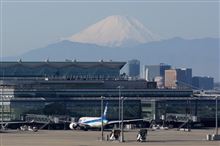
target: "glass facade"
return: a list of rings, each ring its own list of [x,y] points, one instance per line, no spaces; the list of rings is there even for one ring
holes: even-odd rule
[[[196,76],[192,78],[192,82],[193,88],[203,90],[212,90],[214,87],[214,78],[210,77],[202,77]]]
[[[200,98],[196,99],[187,98],[183,99],[172,99],[162,100],[164,99],[159,100],[145,101],[144,105],[143,103],[142,106],[142,112],[144,117],[147,118],[151,117],[152,119],[155,118],[156,120],[160,120],[163,114],[164,115],[179,115],[177,114],[183,115],[187,115],[191,114],[193,116],[197,116],[198,120],[199,121],[203,123],[214,122],[215,120],[215,110],[216,103],[215,99],[211,98],[204,99]],[[220,116],[220,107],[218,110],[218,116]],[[218,106],[220,106],[220,102],[218,102]]]
[[[23,83],[17,81],[18,87],[15,83],[13,86],[1,86],[1,98],[2,96],[4,101],[0,103],[1,108],[3,103],[3,114],[0,110],[0,119],[3,116],[5,121],[15,120],[19,120],[26,114],[62,115],[67,115],[72,117],[91,116],[100,116],[101,103],[100,99],[101,95],[106,97],[105,102],[109,102],[108,115],[109,120],[118,120],[118,108],[119,90],[116,85],[112,89],[112,81],[98,82],[90,82],[90,84],[93,88],[72,89],[75,85],[83,87],[85,83],[88,84],[87,81],[73,82],[61,82],[58,79],[55,84],[46,81],[38,82],[40,81],[32,82],[26,82],[22,81]],[[190,90],[186,90],[154,89],[139,89],[129,88],[128,83],[121,81],[120,85],[124,84],[126,88],[121,88],[121,96],[128,97],[124,102],[125,119],[139,118],[154,119],[160,119],[162,115],[171,114],[185,114],[190,112],[193,115],[198,116],[201,121],[205,121],[214,120],[215,114],[215,100],[198,98],[191,99],[192,91]],[[108,84],[111,84],[111,88],[107,88]]]
[[[91,79],[97,78],[101,78],[105,79],[112,78],[118,78],[120,73],[120,69],[124,66],[125,62],[2,62],[0,65],[0,73],[1,77],[62,77],[71,79],[86,78],[86,79],[93,78]]]
[[[74,117],[87,116],[99,116],[100,112],[100,97],[104,95],[109,104],[109,113],[108,115],[110,119],[118,119],[118,108],[119,90],[117,87],[120,85],[124,87],[120,90],[120,95],[128,98],[124,101],[125,113],[125,119],[138,118],[142,118],[142,116],[151,117],[155,110],[155,105],[145,108],[146,105],[142,106],[142,101],[147,99],[154,98],[183,98],[191,95],[192,91],[186,90],[147,89],[146,80],[138,81],[114,81],[110,80],[92,81],[80,80],[76,81],[66,80],[39,80],[35,79],[31,80],[24,80],[20,80],[4,81],[5,86],[1,86],[1,93],[8,99],[4,99],[4,103],[8,103],[9,107],[3,107],[5,115],[7,113],[11,120],[19,120],[23,115],[28,114],[34,114],[59,115],[69,115]]]
[[[177,77],[177,86],[180,87],[192,88],[192,69],[190,68],[179,68],[181,69],[176,69]]]
[[[203,100],[205,99],[191,100],[189,105],[189,99],[193,95],[192,90],[186,89],[156,89],[153,85],[150,89],[150,83],[145,80],[131,80],[121,79],[119,72],[124,64],[123,62],[5,62],[1,64],[0,73],[1,73],[0,88],[0,120],[3,116],[3,121],[20,120],[26,114],[60,115],[67,115],[72,117],[91,116],[100,116],[101,104],[100,96],[105,96],[105,103],[109,102],[108,115],[109,120],[118,120],[119,94],[122,96],[127,98],[124,102],[124,109],[125,119],[141,118],[154,119],[160,119],[160,116],[167,113],[183,114],[189,111],[189,106],[193,115],[196,115],[202,119],[210,119],[214,117],[215,101],[211,99]],[[122,87],[119,92],[119,86]]]
[[[67,115],[73,117],[92,116],[96,116],[94,117],[100,116],[101,106],[101,101],[97,99],[95,100],[87,100],[89,99],[83,100],[61,100],[57,101],[53,100],[38,100],[40,99],[33,100],[29,100],[15,99],[17,100],[12,100],[9,102],[3,102],[4,104],[3,111],[4,121],[19,120],[21,120],[24,115],[29,114],[55,115]],[[138,118],[142,117],[141,116],[141,111],[140,107],[141,103],[140,100],[126,100],[124,103],[124,115],[125,119]],[[117,120],[118,118],[118,100],[109,100],[104,102],[108,102],[108,111],[107,118],[113,120]],[[1,110],[0,113],[1,115]]]
[[[138,60],[130,60],[128,61],[126,67],[127,65],[127,75],[132,78],[139,78],[140,76],[140,61]]]

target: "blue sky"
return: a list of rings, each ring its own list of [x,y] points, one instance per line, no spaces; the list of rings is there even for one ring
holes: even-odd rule
[[[69,36],[106,17],[112,15],[122,15],[133,16],[139,20],[153,32],[165,39],[178,36],[185,38],[219,37],[219,2],[172,2],[168,1],[164,2],[107,2],[68,2],[64,3],[40,2],[17,2],[10,0],[3,2],[2,11],[3,20],[1,23],[3,26],[3,56],[9,56],[18,55],[33,49],[42,47],[60,40],[60,38]]]

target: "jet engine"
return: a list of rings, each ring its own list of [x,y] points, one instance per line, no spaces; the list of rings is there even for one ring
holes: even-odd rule
[[[70,130],[71,128],[72,130],[77,128],[78,126],[78,124],[74,122],[71,122],[69,126]]]

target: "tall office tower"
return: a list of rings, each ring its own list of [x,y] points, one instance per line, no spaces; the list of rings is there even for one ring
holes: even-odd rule
[[[161,87],[161,83],[163,87],[164,85],[164,80],[165,74],[165,70],[171,69],[171,66],[169,65],[167,65],[163,63],[162,63],[158,65],[145,65],[144,67],[144,71],[143,76],[144,74],[144,79],[146,79],[148,81],[157,81],[161,82],[156,84],[160,84]]]
[[[214,78],[210,77],[204,77],[196,76],[192,78],[192,84],[195,89],[208,90],[212,90],[214,87]]]
[[[177,73],[175,69],[168,69],[170,70],[166,70],[165,73],[165,87],[168,88],[176,88],[177,86],[176,82],[177,78]]]
[[[178,69],[174,69],[166,70],[165,73],[165,87],[168,88],[192,88],[192,69],[188,68],[176,68]]]
[[[128,76],[132,78],[139,78],[140,76],[140,61],[135,59],[131,60],[130,59],[127,63],[127,71],[126,71]]]

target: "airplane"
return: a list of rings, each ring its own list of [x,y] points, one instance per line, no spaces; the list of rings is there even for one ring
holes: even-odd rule
[[[108,121],[108,119],[106,118],[108,106],[108,102],[105,107],[103,117],[82,117],[77,121],[79,122],[71,122],[69,126],[70,129],[74,130],[79,129],[87,131],[89,129],[100,129],[102,125],[102,120],[103,122],[103,127],[107,125],[116,124],[121,123],[121,121],[117,120],[119,121]],[[123,120],[123,123],[126,123],[138,121],[144,121],[144,119],[131,119],[129,120]]]

